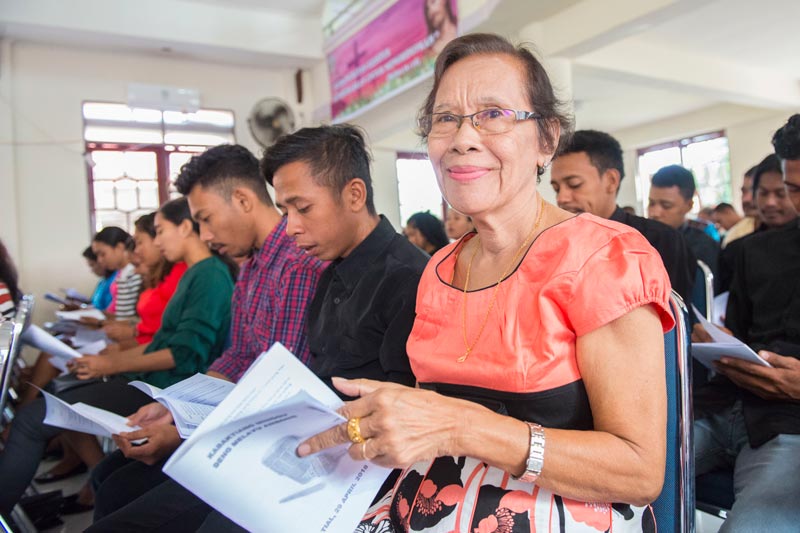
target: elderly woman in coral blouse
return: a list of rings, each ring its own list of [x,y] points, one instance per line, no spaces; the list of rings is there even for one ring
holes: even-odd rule
[[[546,72],[530,52],[494,35],[474,34],[454,39],[437,59],[433,87],[420,113],[420,126],[444,199],[458,211],[471,217],[477,229],[434,254],[419,284],[416,320],[407,345],[418,388],[363,380],[334,380],[335,387],[356,399],[341,410],[348,422],[311,438],[297,448],[301,456],[350,441],[350,456],[403,471],[391,490],[376,501],[359,526],[359,531],[643,531],[655,529],[650,504],[660,493],[664,477],[666,410],[663,334],[674,325],[668,306],[670,284],[658,255],[636,230],[586,214],[575,216],[544,201],[536,189],[540,177],[569,129],[569,121],[561,112]]]

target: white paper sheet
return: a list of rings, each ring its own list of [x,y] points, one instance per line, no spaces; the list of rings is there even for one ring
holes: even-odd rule
[[[99,340],[82,346],[78,350],[80,354],[87,355],[97,355],[109,345],[105,340]]]
[[[301,459],[295,453],[297,445],[310,436],[345,421],[335,410],[342,405],[341,400],[283,346],[276,344],[256,361],[232,391],[173,455],[163,469],[166,473],[241,526],[255,532],[316,531],[331,533],[352,532],[388,474],[388,470],[367,462],[356,462],[349,457],[346,445]],[[303,521],[298,529],[298,519]]]
[[[100,311],[94,308],[84,309],[72,311],[56,311],[56,316],[60,319],[65,320],[80,321],[81,318],[93,318],[99,320],[105,320],[106,316]]]
[[[726,333],[706,320],[694,305],[693,310],[706,331],[711,337],[714,342],[706,343],[692,343],[691,348],[692,355],[706,367],[713,370],[713,362],[725,356],[740,359],[763,366],[771,367],[771,365],[740,340]]]
[[[82,356],[79,352],[75,350],[46,332],[35,324],[31,324],[25,331],[21,337],[22,341],[26,344],[45,352],[53,356],[66,360],[78,358]]]
[[[235,387],[234,383],[202,374],[194,375],[163,390],[141,381],[133,381],[128,383],[161,403],[170,410],[181,438],[188,438],[198,426],[228,394]]]
[[[45,391],[41,391],[46,401],[46,415],[44,420],[45,424],[99,436],[109,437],[113,434],[138,430],[140,426],[127,426],[127,419],[114,413],[81,403],[71,405]]]
[[[62,375],[70,372],[66,364],[67,360],[56,357],[51,357],[47,360],[51,365],[62,372],[61,376]]]
[[[108,342],[109,340],[105,332],[101,329],[90,328],[81,326],[78,326],[75,333],[72,338],[71,341],[74,347],[78,348],[78,349],[86,345],[94,343],[101,340]]]
[[[714,298],[712,322],[717,325],[724,326],[724,322],[729,295],[730,293],[727,291],[718,295]]]

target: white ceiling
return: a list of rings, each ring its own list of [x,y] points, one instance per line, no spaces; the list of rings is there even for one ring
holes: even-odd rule
[[[251,9],[275,11],[282,11],[304,16],[315,15],[320,15],[326,2],[325,0],[292,0],[287,2],[286,0],[176,0],[178,1],[204,3],[214,5],[221,7],[236,7],[244,9]],[[175,0],[162,0],[166,2]],[[349,2],[349,0],[344,0],[344,2]]]
[[[692,53],[699,50],[705,55],[753,67],[761,67],[792,72],[796,77],[800,77],[800,0],[771,0],[767,1],[739,0],[717,0],[688,13],[666,21],[645,34],[648,40]]]
[[[608,131],[615,131],[685,113],[713,105],[714,101],[704,97],[678,91],[621,81],[611,74],[577,66],[573,72],[573,94],[577,127],[583,129],[598,129]]]
[[[615,0],[611,10],[603,0],[458,0],[464,23],[475,22],[474,30],[498,32],[515,40],[532,40],[538,48],[569,61],[578,125],[612,132],[715,105],[730,103],[776,108],[800,106],[800,40],[797,29],[800,18],[800,0],[663,0],[647,2],[640,0]],[[322,22],[354,3],[347,16],[364,6],[389,0],[138,0],[133,9],[129,0],[84,0],[74,4],[56,0],[0,0],[0,36],[129,52],[154,54],[168,48],[170,54],[206,61],[235,63],[268,68],[315,68],[324,62]],[[374,141],[401,149],[419,149],[418,141],[411,131],[409,113],[397,113],[395,108],[412,105],[399,96],[362,120],[375,122]],[[185,17],[187,6],[196,6],[190,19]]]

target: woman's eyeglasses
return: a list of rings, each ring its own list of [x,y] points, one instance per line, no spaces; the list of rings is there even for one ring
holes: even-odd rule
[[[435,113],[423,116],[420,120],[420,128],[430,137],[446,137],[454,135],[460,127],[464,119],[470,119],[473,126],[478,132],[485,134],[498,134],[510,131],[517,121],[532,119],[536,120],[543,117],[535,112],[513,110],[508,109],[491,108],[467,115],[461,115],[450,113]]]

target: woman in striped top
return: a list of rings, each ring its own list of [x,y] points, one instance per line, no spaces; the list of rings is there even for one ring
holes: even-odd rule
[[[136,317],[136,305],[142,286],[142,277],[135,272],[135,267],[130,261],[130,254],[133,249],[134,243],[133,238],[126,232],[120,228],[111,226],[103,229],[95,235],[91,245],[99,264],[106,269],[117,271],[117,275],[111,287],[112,299],[111,305],[107,308],[107,312],[119,319]]]
[[[22,294],[18,287],[18,277],[16,269],[1,239],[0,241],[0,321],[13,318],[15,313],[16,307]]]

